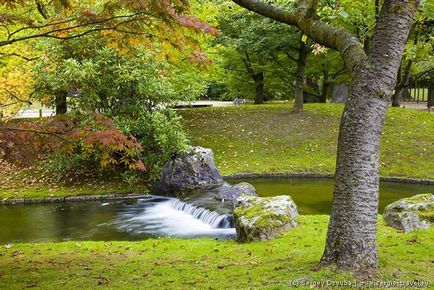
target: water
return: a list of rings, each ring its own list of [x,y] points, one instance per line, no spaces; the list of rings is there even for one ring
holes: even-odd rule
[[[130,233],[136,236],[163,236],[188,238],[201,237],[230,238],[236,235],[232,220],[230,216],[186,203],[174,198],[164,199],[159,198],[157,201],[153,200],[139,200],[137,203],[124,207],[126,209],[109,225],[113,225],[122,232]]]
[[[15,242],[30,242],[84,240],[138,240],[161,237],[172,237],[191,238],[200,237],[223,238],[233,238],[235,234],[230,207],[227,203],[223,204],[214,197],[219,188],[216,188],[182,197],[182,201],[177,199],[155,196],[137,200],[109,202],[95,202],[41,205],[17,206],[0,206],[0,243]],[[231,184],[246,181],[252,183],[257,189],[258,193],[263,196],[268,196],[288,194],[292,196],[297,205],[301,214],[328,214],[331,207],[333,180],[323,179],[304,179],[269,178],[265,179],[228,180]],[[380,213],[386,205],[400,198],[424,192],[434,192],[434,186],[383,182],[380,189]]]
[[[300,214],[329,214],[332,206],[332,196],[334,183],[334,179],[312,178],[256,178],[254,179],[244,179],[228,180],[229,183],[233,184],[244,181],[248,182],[255,186],[258,193],[263,196],[290,195],[297,205]],[[417,194],[430,192],[434,194],[434,185],[412,184],[408,183],[380,182],[379,213],[382,213],[385,207],[389,204],[401,198],[409,197]]]

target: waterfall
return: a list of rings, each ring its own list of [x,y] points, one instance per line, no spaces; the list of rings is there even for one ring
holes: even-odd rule
[[[188,238],[199,237],[228,238],[234,238],[236,233],[231,223],[231,217],[219,214],[213,211],[181,201],[175,198],[161,198],[161,197],[134,204],[118,217],[115,223],[119,230],[139,235],[141,234],[155,236],[182,237]]]
[[[209,225],[214,229],[219,228],[231,228],[231,223],[226,215],[221,215],[213,211],[208,210],[204,208],[194,206],[190,204],[181,201],[175,198],[172,202],[171,206],[176,210],[182,211],[189,214],[195,218]]]

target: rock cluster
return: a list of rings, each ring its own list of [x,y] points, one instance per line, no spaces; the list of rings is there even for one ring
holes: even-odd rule
[[[190,153],[175,156],[165,163],[162,170],[159,181],[153,185],[153,193],[163,195],[177,195],[181,193],[190,193],[194,191],[198,192],[202,189],[217,188],[217,192],[212,199],[229,203],[229,207],[233,209],[233,216],[239,242],[246,242],[268,240],[272,239],[291,228],[297,225],[296,220],[298,213],[297,208],[291,197],[287,196],[263,197],[265,198],[258,197],[255,189],[251,184],[244,182],[239,183],[233,186],[224,183],[214,163],[214,156],[211,149],[200,147],[192,147]]]

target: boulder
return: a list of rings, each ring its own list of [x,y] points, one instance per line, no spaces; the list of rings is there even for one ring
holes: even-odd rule
[[[434,195],[431,193],[426,193],[413,196],[413,197],[401,199],[386,206],[383,216],[388,225],[400,230],[407,232],[422,229],[428,229],[434,222]]]
[[[298,213],[296,205],[290,196],[260,197],[249,195],[241,195],[238,199],[234,211],[234,219],[237,235],[237,242],[245,242],[271,240],[282,233],[297,225],[296,220]]]
[[[248,195],[257,196],[256,190],[255,190],[254,186],[246,182],[242,182],[231,186],[225,186],[220,188],[217,194],[216,198],[223,201],[227,201],[230,202],[233,207],[235,206],[240,195]]]
[[[159,181],[154,184],[152,190],[155,194],[172,195],[178,193],[188,192],[207,187],[219,185],[223,183],[223,181],[214,163],[214,155],[211,149],[201,147],[192,147],[189,153],[177,155],[166,162],[162,169]]]

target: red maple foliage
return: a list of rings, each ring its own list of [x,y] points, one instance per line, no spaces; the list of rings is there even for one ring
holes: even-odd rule
[[[0,157],[13,164],[24,166],[28,166],[39,159],[48,158],[53,154],[61,154],[67,156],[71,154],[84,154],[94,159],[99,167],[118,166],[140,171],[147,171],[147,166],[139,159],[143,149],[140,143],[134,136],[125,134],[120,131],[112,120],[97,113],[91,113],[80,116],[61,116],[37,120],[16,120],[6,123],[0,123]]]

